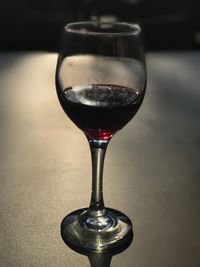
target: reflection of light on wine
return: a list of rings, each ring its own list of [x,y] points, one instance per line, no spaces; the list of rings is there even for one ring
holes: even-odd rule
[[[117,22],[117,17],[113,15],[103,15],[99,17],[99,21],[106,23],[107,23]]]

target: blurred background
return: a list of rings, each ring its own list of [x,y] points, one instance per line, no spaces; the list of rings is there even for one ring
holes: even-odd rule
[[[85,20],[117,20],[131,22],[139,22],[143,28],[146,49],[151,50],[192,49],[196,49],[200,48],[200,2],[196,0],[98,0],[17,0],[13,1],[4,0],[0,0],[0,50],[38,50],[57,51],[60,32],[61,27],[69,22]]]

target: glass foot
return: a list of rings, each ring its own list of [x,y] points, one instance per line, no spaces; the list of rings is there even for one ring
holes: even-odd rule
[[[61,235],[65,243],[70,246],[76,247],[82,250],[89,251],[101,252],[115,250],[113,249],[118,249],[126,243],[133,238],[132,224],[130,220],[127,216],[120,212],[112,209],[107,208],[100,211],[93,211],[87,208],[75,211],[68,215],[64,218],[61,224]]]

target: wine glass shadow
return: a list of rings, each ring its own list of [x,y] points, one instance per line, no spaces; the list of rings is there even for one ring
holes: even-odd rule
[[[130,246],[133,240],[133,233],[128,240],[124,244],[119,247],[109,251],[105,252],[96,252],[83,250],[72,245],[64,241],[67,246],[74,251],[79,254],[87,256],[91,267],[110,267],[111,265],[111,263],[112,257],[123,252],[124,251]]]

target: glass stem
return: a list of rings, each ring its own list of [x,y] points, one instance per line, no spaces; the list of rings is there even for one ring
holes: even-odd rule
[[[89,139],[90,148],[91,152],[92,164],[92,190],[90,206],[90,210],[93,211],[103,211],[105,207],[104,208],[103,193],[103,173],[104,161],[106,150],[108,143],[108,141],[99,141],[91,140]]]

